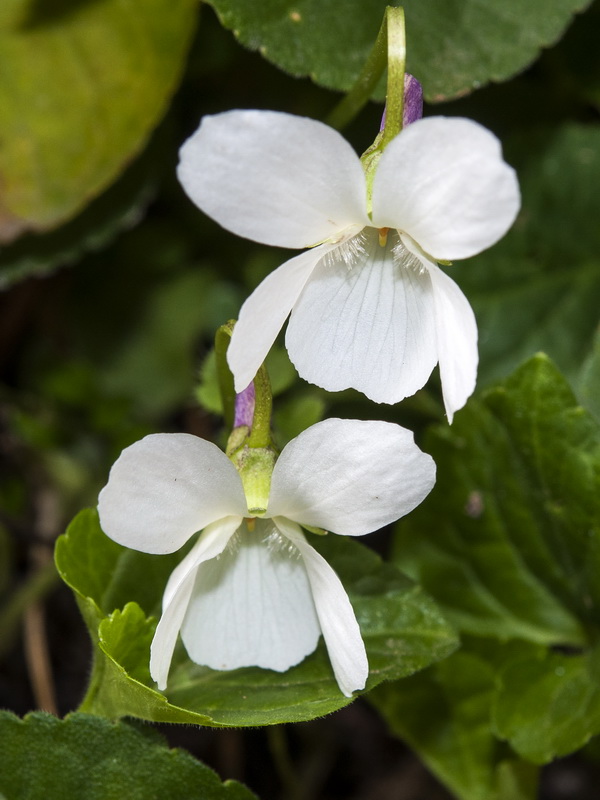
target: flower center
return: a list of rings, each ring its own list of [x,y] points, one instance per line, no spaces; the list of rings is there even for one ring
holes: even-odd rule
[[[389,227],[383,227],[378,230],[379,243],[381,247],[385,247],[387,243],[387,239],[389,231]]]

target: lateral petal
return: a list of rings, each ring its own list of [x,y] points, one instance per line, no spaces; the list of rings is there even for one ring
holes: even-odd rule
[[[301,661],[316,648],[321,633],[304,564],[297,550],[285,541],[284,546],[271,521],[257,520],[253,532],[243,525],[235,542],[219,558],[203,563],[197,571],[193,590],[181,631],[182,639],[190,657],[195,662],[219,671],[248,666],[256,666],[282,672]]]
[[[444,403],[449,423],[452,423],[454,413],[463,407],[475,389],[478,363],[477,326],[473,311],[466,297],[456,283],[437,266],[431,264],[429,268],[434,292],[440,373]]]
[[[425,384],[437,361],[435,325],[431,281],[428,273],[412,255],[404,251],[396,258],[400,244],[397,235],[390,233],[384,246],[379,245],[377,231],[370,229],[323,256],[313,271],[293,309],[286,335],[288,353],[301,377],[329,391],[355,388],[376,402],[395,403],[413,394]]]
[[[177,550],[195,533],[214,521],[233,514],[241,516],[248,512],[241,481],[235,467],[217,446],[196,436],[185,434],[152,434],[135,443],[123,451],[111,469],[108,482],[100,494],[98,506],[102,528],[109,537],[120,544],[146,553],[165,554]]]
[[[268,513],[273,517],[285,517],[299,523],[323,528],[338,534],[362,535],[376,530],[408,513],[426,497],[435,484],[435,465],[432,458],[417,447],[412,432],[398,425],[381,421],[367,421],[328,419],[310,427],[286,445],[277,461],[273,472]]]
[[[350,697],[353,692],[364,688],[369,674],[367,655],[358,623],[348,596],[337,574],[322,556],[310,545],[296,524],[278,516],[273,520],[283,535],[288,538],[301,553],[306,568],[319,621],[335,676],[340,689],[345,696]]]
[[[520,194],[515,172],[502,158],[500,142],[492,133],[473,121],[459,118],[432,117],[416,121],[406,128],[388,145],[379,162],[373,185],[373,221],[378,227],[387,226],[409,234],[429,255],[438,260],[450,260],[470,257],[491,246],[505,234],[514,221],[520,206]]]
[[[435,313],[438,356],[444,403],[449,423],[452,423],[454,412],[463,407],[475,388],[478,362],[477,341],[478,337],[476,321],[473,311],[468,301],[457,284],[430,259],[408,235],[402,235],[401,240],[404,246],[418,259],[429,273],[432,283]]]
[[[195,545],[170,576],[163,598],[163,612],[151,644],[150,671],[160,690],[165,690],[175,644],[191,597],[197,570],[204,561],[215,558],[223,551],[230,539],[242,522],[241,518],[229,517],[206,528]]]
[[[235,326],[227,353],[227,360],[234,377],[236,392],[241,393],[254,378],[257,372],[267,355],[292,308],[318,261],[332,246],[322,245],[314,249],[303,253],[286,262],[268,275],[243,304]]]
[[[239,235],[265,244],[293,248],[303,248],[336,236],[351,224],[368,224],[366,208],[366,185],[363,169],[355,152],[339,133],[320,122],[310,119],[272,111],[239,110],[204,117],[199,128],[184,144],[180,151],[179,179],[190,198],[207,214],[225,228]]]

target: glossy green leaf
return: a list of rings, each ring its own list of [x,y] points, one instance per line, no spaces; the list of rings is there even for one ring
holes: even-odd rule
[[[311,719],[338,709],[351,702],[338,690],[323,642],[304,662],[282,674],[254,667],[222,672],[192,664],[180,643],[174,655],[168,689],[164,695],[156,691],[148,673],[149,647],[157,620],[146,615],[158,614],[164,585],[179,556],[149,556],[122,548],[102,534],[95,511],[86,511],[78,515],[56,546],[56,562],[63,579],[74,589],[91,634],[98,647],[90,689],[81,709],[113,717],[131,715],[153,720],[211,725],[259,725]],[[369,656],[370,672],[367,690],[384,680],[404,677],[448,655],[457,645],[455,634],[441,616],[435,604],[420,589],[366,547],[342,537],[330,535],[325,537],[312,537],[311,541],[335,568],[348,591],[361,628]]]
[[[86,714],[72,714],[61,720],[47,713],[34,712],[21,719],[8,712],[0,711],[0,746],[2,753],[2,768],[0,772],[0,796],[9,800],[64,800],[68,798],[84,800],[180,800],[193,797],[199,800],[251,800],[256,796],[236,781],[221,782],[215,773],[183,750],[169,749],[162,737],[150,728],[141,729],[130,724],[112,722]]]
[[[546,352],[578,389],[579,370],[592,351],[594,336],[600,321],[598,298],[600,290],[600,195],[597,189],[600,179],[600,128],[590,125],[569,125],[547,133],[530,134],[508,143],[512,159],[517,165],[523,198],[521,215],[505,239],[490,250],[448,270],[461,285],[474,308],[478,319],[480,356],[479,385],[507,375],[522,361],[540,350]]]
[[[459,413],[453,426],[436,428],[424,444],[439,466],[436,487],[420,508],[400,524],[395,549],[397,563],[426,587],[439,601],[451,620],[466,632],[488,637],[525,639],[536,643],[583,645],[587,640],[585,629],[600,622],[600,585],[597,579],[600,568],[600,430],[597,424],[576,402],[568,385],[546,356],[537,356],[525,364],[510,378]]]
[[[150,0],[141,5],[131,0],[64,0],[52,4],[22,0],[11,0],[0,9],[0,48],[3,54],[0,75],[0,127],[3,133],[0,148],[0,241],[9,242],[25,231],[46,231],[69,219],[110,184],[145,143],[166,108],[179,79],[193,31],[198,0],[184,0],[175,4],[162,0]]]
[[[403,681],[385,684],[375,690],[369,697],[387,722],[392,732],[407,742],[437,776],[461,800],[533,800],[536,796],[537,770],[519,759],[495,737],[490,722],[496,675],[495,665],[477,650],[463,649],[441,663]],[[498,662],[515,658],[515,648],[495,646],[493,655]]]
[[[584,655],[549,652],[515,661],[502,672],[500,685],[494,701],[494,725],[499,736],[510,741],[512,747],[524,757],[537,764],[543,764],[581,748],[591,737],[600,733],[600,685],[598,681],[597,651]]]
[[[492,81],[502,81],[516,74],[537,58],[541,50],[558,40],[574,14],[590,5],[588,0],[493,0],[483,3],[472,0],[404,0],[407,33],[408,69],[423,83],[426,99],[436,101],[461,95]],[[243,0],[210,0],[222,23],[233,31],[244,45],[259,50],[265,58],[294,75],[309,76],[318,83],[330,88],[347,90],[357,78],[375,41],[387,2],[383,0],[348,0],[342,5],[331,0],[266,0],[260,3]]]
[[[109,189],[93,200],[73,219],[54,230],[44,233],[30,233],[0,250],[0,290],[4,290],[25,277],[45,275],[60,267],[74,263],[88,252],[93,252],[103,248],[122,231],[137,223],[154,194],[159,177],[164,165],[164,149],[159,135],[146,150]]]

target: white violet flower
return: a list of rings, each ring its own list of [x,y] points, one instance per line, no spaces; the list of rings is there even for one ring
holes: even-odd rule
[[[151,647],[150,673],[161,689],[165,689],[174,647],[179,633],[192,661],[221,671],[252,665],[283,672],[314,651],[322,632],[340,690],[347,696],[365,686],[369,668],[360,630],[346,591],[335,572],[307,540],[299,525],[323,528],[335,533],[359,536],[374,531],[411,511],[429,493],[435,482],[435,462],[415,445],[411,432],[393,423],[330,419],[309,428],[285,446],[272,471],[267,511],[258,516],[254,507],[250,510],[240,475],[228,457],[212,443],[188,434],[158,434],[148,436],[124,450],[112,468],[109,479],[99,498],[100,522],[105,533],[118,543],[143,552],[162,554],[176,551],[198,531],[204,531],[170,577],[163,598],[163,611]]]
[[[289,355],[301,377],[330,391],[354,387],[376,402],[395,403],[421,389],[439,361],[447,418],[466,403],[475,386],[477,366],[477,328],[471,307],[459,288],[435,262],[467,258],[493,245],[512,225],[521,204],[515,171],[502,160],[501,145],[492,133],[468,119],[436,117],[421,119],[405,127],[386,147],[375,171],[370,199],[362,162],[339,133],[320,122],[283,113],[248,110],[207,116],[181,149],[178,176],[188,195],[202,210],[229,231],[264,244],[288,248],[312,248],[286,262],[266,278],[242,306],[228,354],[238,393],[249,384],[291,311],[285,340]]]

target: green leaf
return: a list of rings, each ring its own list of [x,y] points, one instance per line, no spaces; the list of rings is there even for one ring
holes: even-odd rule
[[[577,384],[579,397],[587,409],[591,411],[600,423],[600,332],[598,332],[594,340],[592,351],[582,366]]]
[[[0,796],[9,800],[24,798],[28,800],[63,800],[67,798],[83,800],[180,800],[193,797],[199,800],[251,800],[256,796],[236,781],[221,782],[215,773],[183,750],[171,749],[157,732],[120,722],[116,723],[85,714],[70,714],[62,721],[47,713],[37,712],[29,714],[22,720],[8,712],[0,711],[0,744],[2,752],[2,769],[0,773]]]
[[[600,318],[597,299],[600,291],[600,198],[597,188],[600,178],[600,130],[597,126],[568,125],[546,134],[530,134],[508,143],[517,164],[523,197],[522,213],[510,233],[495,248],[451,269],[475,309],[478,321],[481,364],[479,378],[480,384],[506,376],[521,362],[539,350],[546,352],[570,380],[578,381],[582,363],[589,357]]]
[[[461,95],[492,81],[502,81],[516,74],[537,58],[541,50],[558,40],[574,14],[589,6],[589,0],[499,0],[483,3],[473,0],[404,0],[407,35],[408,70],[422,82],[427,100],[437,101]],[[357,78],[375,41],[387,2],[382,0],[348,0],[342,5],[331,0],[271,0],[259,3],[249,3],[245,0],[210,0],[222,23],[233,31],[240,41],[286,71],[297,76],[310,76],[315,82],[333,89],[348,90]]]
[[[58,228],[44,234],[32,233],[23,236],[0,251],[0,290],[4,290],[25,277],[46,275],[55,269],[75,262],[87,252],[102,249],[121,231],[137,223],[145,208],[151,199],[164,163],[164,148],[157,135],[141,157],[137,159],[109,189],[94,200],[76,217]]]
[[[533,800],[536,796],[537,770],[520,760],[495,738],[491,725],[491,710],[495,685],[495,668],[480,652],[462,649],[439,664],[400,682],[389,683],[377,688],[369,697],[387,722],[392,732],[414,748],[430,769],[460,800]],[[514,648],[498,646],[493,656],[498,660],[514,659]]]
[[[485,637],[518,638],[542,644],[585,645],[592,630],[600,624],[600,585],[597,579],[600,568],[600,430],[597,423],[578,405],[568,385],[546,356],[537,356],[525,364],[506,382],[485,393],[480,401],[471,401],[452,426],[434,429],[424,445],[438,463],[438,484],[420,508],[399,525],[395,552],[398,565],[423,584],[439,602],[450,619],[463,631]]]
[[[0,48],[3,54],[3,69],[0,84],[0,124],[3,134],[0,156],[0,241],[9,242],[25,231],[48,231],[72,217],[116,178],[135,154],[139,152],[163,114],[179,79],[194,28],[197,0],[184,0],[175,4],[165,0],[149,0],[142,5],[132,0],[105,0],[90,2],[33,3],[26,0],[12,0],[0,10]]]
[[[545,356],[536,356],[502,384],[484,393],[480,401],[473,400],[457,416],[453,426],[434,429],[425,444],[438,463],[438,484],[417,512],[399,525],[395,551],[397,563],[430,590],[450,620],[465,632],[492,640],[510,640],[516,656],[510,664],[495,657],[488,657],[497,685],[493,699],[495,735],[508,740],[516,752],[537,764],[575,750],[600,731],[600,696],[597,687],[598,660],[597,645],[600,622],[600,432],[599,424],[579,405],[563,377]],[[559,646],[559,651],[547,650],[548,645]],[[541,646],[534,651],[527,642]]]
[[[548,652],[526,657],[511,664],[504,670],[494,704],[494,723],[498,736],[510,741],[513,748],[525,758],[537,764],[543,764],[580,748],[600,732],[600,690],[597,667],[593,662],[598,656],[597,652],[582,655]]]
[[[600,109],[600,62],[597,57],[596,52],[597,33],[600,20],[600,5],[596,2],[591,4],[588,13],[576,20],[560,48],[552,53],[552,67],[556,75],[560,76],[561,87],[568,98],[578,97]]]
[[[159,613],[164,585],[180,556],[151,556],[124,549],[107,538],[100,530],[96,512],[87,510],[78,515],[56,545],[56,562],[62,578],[74,590],[93,639],[98,646],[92,683],[82,709],[112,717],[130,715],[157,721],[184,722],[217,726],[250,726],[312,719],[343,707],[352,701],[339,693],[323,643],[299,665],[282,674],[253,667],[221,672],[191,663],[181,643],[175,651],[166,696],[156,691],[148,673],[149,648],[157,620],[146,615]],[[348,591],[362,631],[371,667],[367,690],[385,680],[404,677],[448,655],[457,645],[455,634],[441,616],[435,604],[421,589],[363,545],[331,534],[311,540],[338,573]]]

